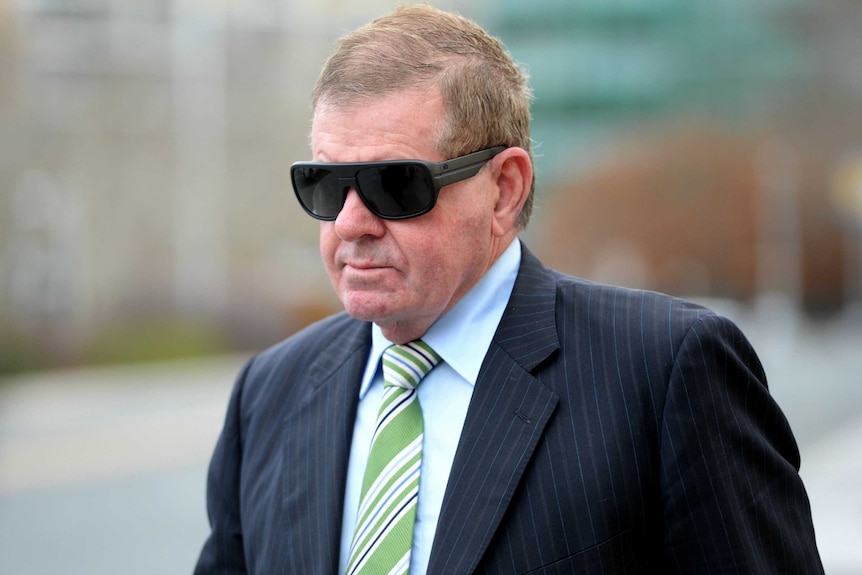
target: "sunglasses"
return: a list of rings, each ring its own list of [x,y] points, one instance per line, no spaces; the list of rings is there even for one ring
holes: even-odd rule
[[[419,160],[399,160],[372,162],[346,163],[298,162],[291,165],[291,179],[295,193],[303,209],[314,218],[328,221],[335,220],[343,207],[350,189],[354,189],[366,207],[377,217],[390,220],[413,218],[428,212],[434,207],[441,187],[476,176],[481,167],[506,148],[501,146],[486,149],[438,163]]]

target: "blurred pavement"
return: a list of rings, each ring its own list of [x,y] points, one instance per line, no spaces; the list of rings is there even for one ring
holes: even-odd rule
[[[0,382],[0,573],[34,575],[190,574],[207,530],[204,494],[207,462],[219,431],[233,380],[246,356],[229,357],[126,368],[105,368],[26,375]],[[803,459],[802,474],[809,491],[820,549],[828,574],[839,575],[862,573],[862,470],[862,323],[804,324],[777,306],[753,315],[740,308],[719,309],[740,323],[758,351],[769,375],[771,389],[787,414],[799,440]]]
[[[0,573],[20,575],[145,575],[190,574],[208,529],[204,499],[207,462],[220,430],[232,382],[244,360],[243,356],[122,368],[105,368],[27,375],[0,383]]]

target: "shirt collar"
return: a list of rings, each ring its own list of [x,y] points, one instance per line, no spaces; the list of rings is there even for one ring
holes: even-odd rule
[[[472,385],[476,382],[480,368],[506,307],[516,279],[521,259],[521,242],[516,239],[507,248],[471,290],[445,314],[434,323],[421,338],[434,349],[452,369]],[[372,346],[360,390],[360,398],[364,397],[377,372],[380,358],[386,348],[393,344],[383,336],[380,327],[374,324],[372,328]]]

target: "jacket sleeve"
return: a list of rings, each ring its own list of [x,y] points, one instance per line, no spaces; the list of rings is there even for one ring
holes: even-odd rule
[[[238,575],[247,573],[243,542],[243,534],[240,516],[240,481],[242,462],[242,430],[240,420],[240,410],[243,386],[251,363],[250,361],[240,373],[234,386],[229,403],[224,426],[215,448],[210,464],[207,481],[207,508],[211,532],[205,542],[194,571],[195,575],[217,574],[222,575]]]
[[[673,362],[662,421],[660,482],[666,528],[664,546],[668,565],[677,573],[823,573],[816,545],[809,501],[798,471],[800,463],[799,452],[786,418],[769,393],[762,367],[749,343],[733,323],[716,315],[705,315],[693,323],[682,339]]]

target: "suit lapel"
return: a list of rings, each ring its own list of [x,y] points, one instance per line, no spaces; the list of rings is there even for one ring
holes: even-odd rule
[[[428,569],[430,573],[471,573],[480,561],[501,521],[546,425],[550,419],[558,401],[557,395],[539,382],[530,372],[559,347],[555,319],[555,284],[550,274],[529,251],[524,247],[521,266],[509,303],[481,368],[467,415],[446,491]]]
[[[290,518],[291,524],[285,526],[287,540],[284,548],[286,572],[333,573],[337,571],[341,534],[344,491],[360,382],[368,357],[370,342],[369,324],[356,322],[356,328],[351,327],[336,336],[308,370],[308,392],[285,419],[285,444],[283,517]]]

